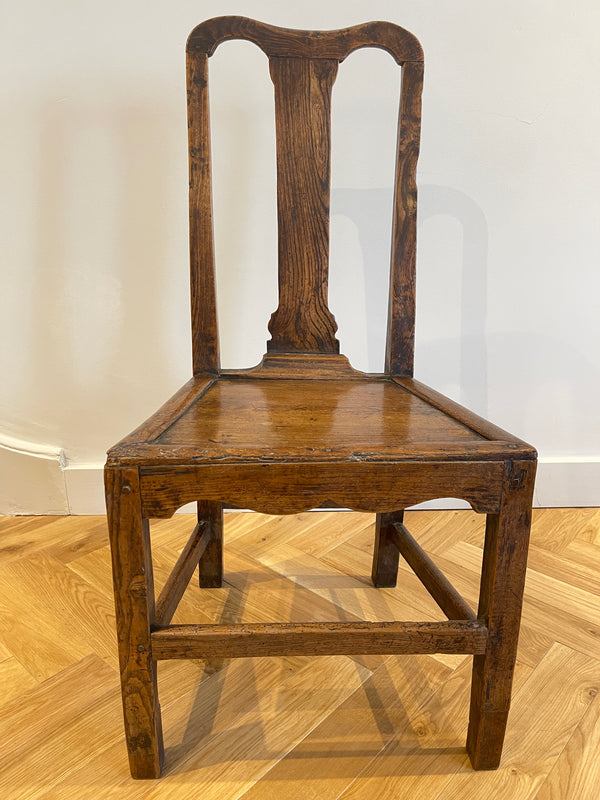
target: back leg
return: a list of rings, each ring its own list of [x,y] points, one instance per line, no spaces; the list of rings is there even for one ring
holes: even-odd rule
[[[218,502],[199,501],[197,505],[198,509],[198,522],[208,522],[209,542],[199,561],[199,584],[201,588],[216,588],[221,587],[223,578],[223,517],[222,504]]]
[[[399,550],[390,538],[394,523],[403,523],[404,510],[376,515],[376,526],[372,573],[372,579],[374,586],[381,588],[396,587],[399,558]]]

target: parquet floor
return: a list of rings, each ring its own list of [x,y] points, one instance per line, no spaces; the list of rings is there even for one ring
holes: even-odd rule
[[[2,518],[0,529],[0,798],[60,800],[155,798],[334,800],[394,798],[426,799],[595,800],[600,796],[600,510],[590,509],[536,511],[514,696],[502,766],[497,772],[473,773],[464,754],[471,660],[464,656],[345,657],[248,659],[161,663],[159,683],[166,742],[166,775],[158,782],[133,782],[129,776],[122,726],[106,527],[103,517]],[[203,591],[191,583],[174,621],[278,621],[377,619],[442,619],[441,613],[408,569],[401,566],[398,588],[375,590],[369,580],[374,518],[361,513],[309,513],[290,518],[228,512],[226,519],[226,586]],[[468,511],[408,512],[407,525],[464,596],[475,605],[484,519]],[[157,590],[194,525],[190,516],[152,524]]]

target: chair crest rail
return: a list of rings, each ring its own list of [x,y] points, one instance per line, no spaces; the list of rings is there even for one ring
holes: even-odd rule
[[[306,58],[332,58],[342,61],[354,50],[367,46],[379,47],[390,53],[400,65],[408,61],[423,61],[423,51],[418,39],[406,29],[389,22],[377,21],[332,31],[303,31],[274,26],[240,16],[225,16],[207,20],[192,30],[187,42],[187,50],[212,55],[218,45],[227,40],[242,39],[254,42],[270,57],[275,56]]]

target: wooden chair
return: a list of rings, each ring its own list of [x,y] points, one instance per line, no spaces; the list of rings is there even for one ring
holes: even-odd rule
[[[112,553],[125,725],[132,776],[140,779],[160,776],[163,749],[156,674],[157,659],[282,655],[460,653],[474,656],[467,752],[475,769],[493,769],[499,765],[509,706],[524,583],[536,458],[535,449],[413,379],[416,199],[415,170],[419,146],[423,54],[417,38],[395,24],[375,22],[332,32],[282,30],[237,16],[212,19],[195,28],[188,39],[188,80],[193,378],[149,420],[109,451],[106,469],[106,496]],[[348,508],[377,514],[372,577],[377,587],[394,587],[401,553],[449,619],[442,622],[170,625],[173,614],[197,565],[202,588],[222,585],[223,503],[273,514],[294,514],[317,506]],[[245,371],[220,369],[215,301],[207,80],[207,59],[221,42],[231,39],[250,39],[267,54],[275,90],[279,248],[279,304],[269,323],[271,338],[260,366]],[[354,49],[366,46],[382,47],[403,67],[394,202],[386,365],[383,375],[355,371],[339,350],[334,319],[327,302],[330,171],[330,98],[339,63]],[[478,613],[474,612],[405,529],[402,510],[420,501],[448,496],[464,499],[487,518]],[[198,501],[198,522],[161,594],[155,602],[148,519],[168,517],[187,502]]]

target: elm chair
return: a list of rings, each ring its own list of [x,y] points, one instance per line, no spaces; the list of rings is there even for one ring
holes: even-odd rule
[[[131,771],[135,779],[160,776],[163,749],[156,666],[159,659],[200,659],[282,655],[459,653],[474,655],[467,750],[474,769],[495,769],[499,764],[509,707],[524,584],[536,458],[535,449],[413,379],[416,213],[415,171],[419,147],[423,54],[417,38],[396,24],[374,22],[332,32],[285,30],[237,16],[207,20],[193,30],[187,43],[189,138],[191,279],[193,377],[157,413],[108,452],[105,480],[114,580],[124,716]],[[394,587],[401,553],[448,618],[444,621],[417,621],[187,625],[170,625],[175,610],[197,566],[201,588],[222,585],[223,503],[271,514],[292,514],[323,505],[376,514],[372,579],[376,587]],[[222,41],[248,39],[267,53],[274,90],[277,150],[278,252],[279,304],[269,322],[270,337],[261,365],[247,370],[220,369],[215,298],[207,78],[207,59]],[[356,371],[339,351],[335,320],[328,306],[328,281],[331,94],[339,63],[351,52],[366,45],[384,49],[402,68],[394,198],[385,372],[376,375]],[[446,496],[462,498],[487,518],[478,610],[475,614],[403,525],[403,509],[418,502]],[[149,518],[168,518],[190,500],[198,503],[198,521],[158,599],[154,597]]]

